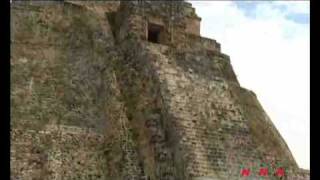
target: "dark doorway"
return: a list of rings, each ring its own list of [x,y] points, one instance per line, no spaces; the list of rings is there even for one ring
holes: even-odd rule
[[[159,43],[159,36],[160,32],[155,30],[150,30],[149,28],[148,35],[148,41],[151,42],[155,43]]]
[[[156,43],[160,43],[160,36],[162,29],[163,28],[159,25],[153,24],[149,23],[151,24],[148,24],[148,41],[151,42]]]

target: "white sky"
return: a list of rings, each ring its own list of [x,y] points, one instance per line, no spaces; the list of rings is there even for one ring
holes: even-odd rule
[[[287,143],[295,158],[298,164],[301,168],[310,169],[310,125],[309,121],[310,117],[310,76],[310,65],[309,61],[310,57],[310,29],[309,23],[299,23],[287,17],[296,14],[309,14],[310,3],[307,1],[276,1],[278,2],[257,1],[255,9],[243,9],[238,7],[235,1],[190,1],[196,9],[197,14],[202,18],[201,27],[201,35],[210,38],[215,39],[221,44],[222,52],[230,56],[233,67],[242,86],[255,92],[260,102]],[[251,16],[246,15],[250,10]]]

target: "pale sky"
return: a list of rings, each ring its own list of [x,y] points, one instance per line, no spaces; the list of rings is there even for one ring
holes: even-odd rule
[[[310,14],[309,10],[310,6],[310,1],[190,1],[196,9],[197,14],[202,18],[201,27],[201,36],[208,37],[216,40],[221,44],[222,52],[230,56],[232,65],[238,78],[242,87],[249,89],[255,92],[260,102],[280,133],[287,143],[297,162],[300,167],[306,169],[310,169],[310,75]]]

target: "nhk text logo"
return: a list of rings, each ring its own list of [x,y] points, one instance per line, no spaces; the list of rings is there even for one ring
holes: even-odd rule
[[[280,164],[273,165],[264,163],[261,163],[260,166],[255,166],[250,168],[242,165],[240,167],[240,176],[243,177],[258,177],[256,176],[263,177],[268,177],[272,176],[280,178],[285,176],[285,168]]]

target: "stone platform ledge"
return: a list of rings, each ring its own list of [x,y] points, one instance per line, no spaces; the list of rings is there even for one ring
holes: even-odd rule
[[[90,134],[94,135],[103,136],[103,134],[96,132],[94,129],[90,128],[79,127],[77,126],[64,125],[48,124],[43,129],[37,130],[30,129],[18,127],[13,127],[12,126],[11,131],[21,131],[33,133],[45,134],[49,134],[54,132],[58,132],[72,134]]]
[[[146,41],[142,42],[141,41],[142,46],[149,48],[157,49],[160,51],[158,52],[164,53],[170,49],[171,48],[167,45],[155,43],[150,42]]]
[[[186,34],[186,43],[190,43],[191,46],[197,45],[202,47],[206,49],[215,50],[221,52],[221,47],[220,43],[219,43],[214,39],[209,38],[197,35],[191,34]],[[198,44],[199,43],[201,44]]]

